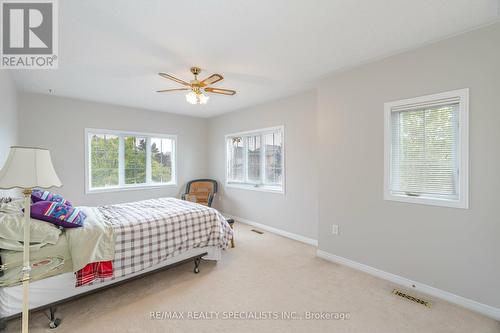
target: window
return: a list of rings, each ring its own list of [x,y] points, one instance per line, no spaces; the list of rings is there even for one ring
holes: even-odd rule
[[[176,137],[174,136],[104,130],[86,129],[86,173],[87,177],[86,192],[100,192],[105,191],[159,186],[176,184],[175,169],[175,157]]]
[[[468,88],[434,95],[393,102],[385,104],[385,162],[384,199],[390,200],[462,208],[468,208]]]
[[[117,135],[101,134],[95,134],[89,138],[90,151],[92,164],[91,169],[92,188],[97,188],[119,186],[119,174],[118,170],[119,160],[119,139]]]
[[[227,174],[226,182],[228,186],[266,191],[283,192],[284,176],[284,132],[283,127],[275,127],[266,129],[228,135],[226,137],[227,165]]]
[[[146,159],[147,139],[146,137],[132,136],[126,136],[123,138],[125,147],[124,157],[125,179],[125,184],[129,185],[132,184],[146,184]]]

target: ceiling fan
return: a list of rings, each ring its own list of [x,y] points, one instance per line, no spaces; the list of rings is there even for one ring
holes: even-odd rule
[[[209,86],[223,80],[223,76],[219,74],[213,74],[201,81],[197,79],[201,71],[200,67],[191,67],[190,70],[194,76],[194,80],[187,82],[165,73],[157,73],[162,77],[171,80],[186,87],[179,88],[159,90],[157,92],[187,91],[190,91],[186,95],[187,102],[191,104],[206,104],[209,98],[209,97],[202,92],[226,95],[235,95],[236,91],[227,89],[215,88]]]

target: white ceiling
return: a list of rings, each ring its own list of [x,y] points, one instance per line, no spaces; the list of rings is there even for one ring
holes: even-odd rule
[[[26,91],[44,93],[53,88],[57,95],[203,117],[207,117],[239,109],[300,91],[312,86],[314,81],[328,73],[411,48],[477,27],[498,18],[499,0],[223,0],[129,1],[119,0],[60,0],[59,5],[59,70],[18,70],[13,73],[18,88]],[[217,87],[234,89],[239,92],[233,97],[212,95],[208,105],[190,105],[186,103],[183,92],[157,94],[154,90],[178,87],[155,73],[165,72],[187,80],[191,79],[189,67],[197,64],[203,69],[202,78],[214,72],[220,73],[226,78]]]

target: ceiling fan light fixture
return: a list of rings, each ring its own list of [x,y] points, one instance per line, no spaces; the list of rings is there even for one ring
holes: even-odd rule
[[[207,96],[202,93],[197,93],[193,91],[192,91],[186,94],[186,101],[191,104],[205,104],[208,102],[209,96]]]
[[[206,104],[208,102],[209,98],[209,96],[205,95],[202,93],[199,96],[198,94],[199,101],[200,103],[198,104]]]
[[[190,92],[185,95],[186,97],[186,101],[191,104],[197,104],[197,99],[196,94],[192,91]]]
[[[165,73],[159,73],[157,74],[164,78],[182,85],[181,87],[168,89],[157,90],[158,93],[181,91],[189,91],[185,96],[187,102],[194,105],[199,104],[207,104],[210,97],[203,93],[226,95],[227,96],[231,96],[236,94],[235,90],[226,89],[211,87],[211,85],[224,79],[221,74],[213,74],[203,80],[198,80],[198,76],[202,70],[198,67],[192,67],[190,72],[194,75],[194,79],[188,82]]]

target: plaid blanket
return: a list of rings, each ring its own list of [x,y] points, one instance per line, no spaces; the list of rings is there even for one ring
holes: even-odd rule
[[[76,287],[92,283],[94,280],[99,279],[104,280],[104,279],[113,277],[113,265],[112,261],[103,261],[99,262],[91,263],[87,265],[82,269],[76,272]]]
[[[129,203],[99,207],[100,212],[111,224],[116,237],[115,248],[115,257],[113,263],[114,279],[141,271],[181,253],[194,248],[210,246],[216,246],[222,249],[226,249],[232,237],[232,230],[224,218],[217,210],[191,202],[172,198],[161,198]]]

